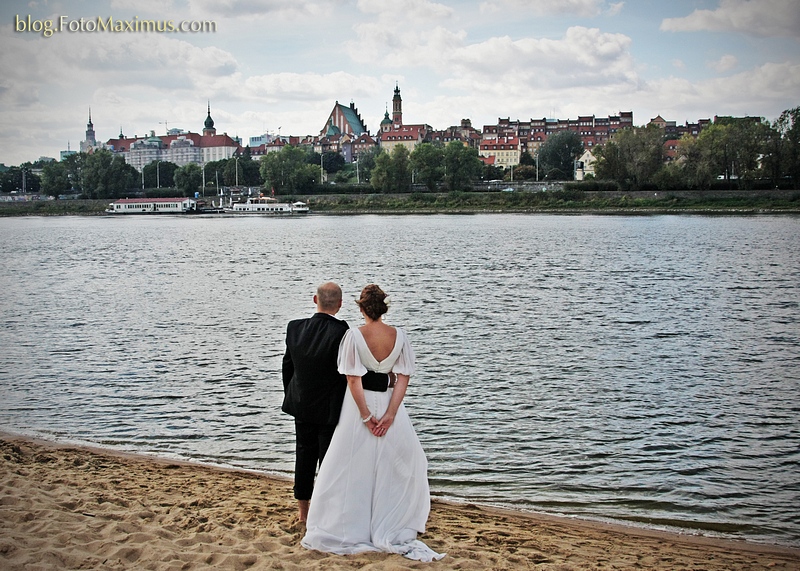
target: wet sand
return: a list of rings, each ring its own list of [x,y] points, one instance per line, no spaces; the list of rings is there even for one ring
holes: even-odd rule
[[[100,449],[50,443],[0,433],[0,567],[3,571],[72,569],[189,570],[197,569],[242,570],[370,569],[374,570],[437,569],[482,570],[529,569],[562,571],[591,569],[706,570],[800,570],[800,549],[646,530],[631,527],[434,501],[426,533],[420,537],[434,550],[448,553],[443,560],[431,563],[413,562],[398,555],[378,553],[339,556],[309,551],[299,545],[305,528],[297,521],[290,481],[257,473],[216,468]]]

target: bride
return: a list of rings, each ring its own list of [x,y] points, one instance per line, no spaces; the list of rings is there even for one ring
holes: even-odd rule
[[[306,548],[339,554],[351,554],[369,551],[382,551],[401,554],[408,558],[421,561],[439,560],[446,555],[435,552],[415,537],[424,532],[430,509],[430,497],[427,476],[427,459],[402,402],[415,364],[414,352],[403,330],[383,323],[382,316],[387,312],[386,295],[375,283],[364,288],[357,302],[366,324],[347,332],[340,345],[338,361],[339,372],[347,376],[348,388],[337,427],[315,483],[307,523],[307,533],[300,543]]]

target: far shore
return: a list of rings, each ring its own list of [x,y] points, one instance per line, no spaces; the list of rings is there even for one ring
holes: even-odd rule
[[[280,201],[301,200],[309,204],[311,215],[404,214],[471,214],[494,213],[537,214],[609,214],[616,215],[687,214],[721,215],[800,214],[800,191],[784,190],[762,191],[587,191],[563,190],[543,192],[417,192],[401,194],[377,194],[373,193],[296,195],[275,197]],[[105,210],[114,199],[0,201],[0,217],[15,216],[108,215]],[[215,197],[206,197],[199,200],[209,203]]]
[[[155,570],[187,569],[254,570],[343,570],[361,568],[388,570],[438,569],[481,570],[532,569],[554,571],[618,569],[736,571],[797,570],[800,566],[800,549],[653,530],[434,500],[426,532],[420,537],[436,551],[448,553],[443,560],[427,564],[407,560],[398,555],[380,553],[340,556],[306,550],[299,544],[305,529],[298,521],[290,481],[250,471],[228,469],[29,438],[0,432],[0,568],[7,571],[76,569]]]

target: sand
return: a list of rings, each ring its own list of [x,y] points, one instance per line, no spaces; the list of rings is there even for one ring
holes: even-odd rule
[[[352,569],[387,570],[425,569],[494,570],[516,569],[559,570],[609,569],[720,570],[800,569],[800,549],[698,537],[562,518],[527,514],[471,505],[433,501],[427,532],[420,538],[437,551],[449,554],[442,560],[431,563],[414,562],[394,554],[373,553],[351,556],[337,556],[306,550],[299,543],[305,529],[297,520],[290,481],[253,472],[230,470],[97,449],[44,442],[0,433],[0,567],[3,571],[71,569],[191,570],[198,569],[243,570],[341,570]]]

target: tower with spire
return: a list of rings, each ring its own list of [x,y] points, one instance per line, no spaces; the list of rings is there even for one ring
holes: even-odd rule
[[[85,140],[81,142],[80,147],[80,151],[86,153],[92,152],[97,146],[91,115],[91,108],[89,108],[89,112],[87,128],[85,134]]]
[[[429,139],[432,128],[427,124],[404,124],[402,114],[402,100],[398,83],[396,82],[392,104],[392,114],[389,118],[388,105],[384,118],[380,123],[379,145],[388,152],[392,151],[394,147],[401,145],[406,147],[411,153],[416,145]]]
[[[395,127],[396,128],[402,124],[402,100],[400,94],[399,86],[396,82],[396,87],[394,91],[393,101],[393,106],[392,121]]]
[[[208,103],[208,113],[204,123],[203,136],[212,136],[216,134],[216,130],[214,127],[214,122],[210,114],[210,100]]]

